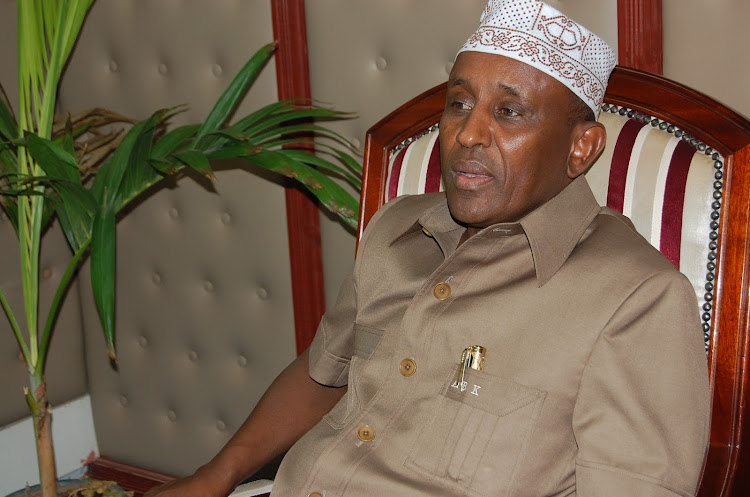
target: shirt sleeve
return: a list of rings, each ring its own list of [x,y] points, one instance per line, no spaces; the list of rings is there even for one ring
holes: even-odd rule
[[[309,373],[311,378],[320,384],[337,387],[346,385],[348,380],[349,363],[353,354],[353,325],[356,314],[356,291],[353,272],[347,277],[342,285],[335,305],[323,316],[309,350]]]
[[[576,493],[578,497],[654,497],[691,496],[695,494],[707,446],[709,423],[709,395],[707,363],[695,296],[688,280],[675,271],[666,271],[652,276],[637,287],[615,313],[595,344],[583,374],[573,418],[573,426],[578,448],[576,463]]]
[[[346,385],[348,380],[349,364],[354,353],[354,324],[357,314],[357,288],[360,275],[361,260],[365,255],[367,243],[372,233],[376,228],[386,212],[407,196],[403,196],[392,200],[379,209],[371,219],[360,241],[358,249],[358,256],[352,272],[344,281],[341,287],[335,304],[325,314],[322,319],[309,350],[309,375],[315,381],[324,385],[338,387]]]

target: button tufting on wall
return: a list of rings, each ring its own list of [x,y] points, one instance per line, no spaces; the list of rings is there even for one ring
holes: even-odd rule
[[[162,277],[161,277],[160,273],[156,272],[152,274],[152,282],[156,285],[160,285],[162,281]]]
[[[227,428],[226,423],[222,420],[217,420],[216,424],[216,428],[220,431],[225,431]]]
[[[361,146],[361,141],[357,138],[352,138],[351,141],[352,145],[356,148],[359,149]]]
[[[129,402],[128,398],[124,395],[121,395],[119,399],[119,402],[122,407],[124,407],[128,406]]]
[[[447,75],[450,75],[451,72],[454,64],[452,63],[454,62],[449,62],[445,64],[444,68]]]
[[[218,77],[222,76],[223,72],[223,67],[219,64],[214,64],[212,67],[212,72],[214,76]]]
[[[214,285],[211,281],[207,280],[206,280],[203,285],[205,291],[211,293],[214,291]]]
[[[19,350],[17,354],[17,359],[21,362],[25,362],[25,360],[23,354],[21,350]]]
[[[375,64],[377,69],[381,71],[383,71],[387,68],[388,64],[385,58],[381,56],[379,56],[375,58]]]
[[[189,350],[188,353],[188,357],[191,362],[196,362],[198,359],[198,355],[197,351],[193,350]]]
[[[177,208],[175,207],[173,207],[169,209],[169,216],[173,219],[178,219],[179,217],[179,212]]]
[[[177,419],[177,415],[175,411],[171,409],[170,408],[167,412],[167,417],[170,421],[175,422]]]
[[[231,216],[228,212],[224,212],[221,216],[221,222],[226,225],[229,225],[231,222]]]
[[[108,64],[108,68],[111,73],[115,73],[119,70],[119,66],[117,62],[114,60],[110,60]]]
[[[53,273],[52,269],[50,268],[44,268],[42,274],[43,279],[47,280],[50,279]]]
[[[257,291],[257,293],[258,297],[262,300],[266,300],[270,297],[269,296],[267,289],[263,287],[259,287]]]
[[[238,359],[237,360],[238,365],[243,368],[247,366],[248,362],[248,361],[247,357],[243,355],[239,355]]]
[[[167,64],[161,63],[158,66],[158,73],[163,76],[167,74],[168,70],[168,69],[166,65]]]
[[[148,338],[144,335],[140,335],[138,339],[138,342],[141,347],[145,348],[149,346],[149,342]]]

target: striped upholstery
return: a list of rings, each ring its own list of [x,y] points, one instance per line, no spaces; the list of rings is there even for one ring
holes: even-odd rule
[[[712,270],[707,273],[711,240],[712,222],[714,194],[715,160],[721,159],[698,143],[701,150],[682,137],[682,133],[667,124],[656,120],[629,118],[626,110],[605,105],[599,120],[604,124],[608,134],[607,145],[602,155],[587,173],[587,178],[598,202],[630,217],[639,232],[655,246],[687,276],[692,283],[700,304],[711,302]],[[432,192],[441,190],[438,137],[437,128],[433,127],[428,133],[396,148],[391,156],[386,186],[386,201],[406,193]],[[704,322],[711,322],[707,311],[703,317]]]

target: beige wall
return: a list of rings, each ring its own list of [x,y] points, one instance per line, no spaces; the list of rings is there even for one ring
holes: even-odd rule
[[[745,116],[750,116],[750,58],[747,53],[750,46],[750,29],[746,26],[750,15],[750,3],[746,0],[663,0],[664,24],[664,75],[701,91],[727,105]]]

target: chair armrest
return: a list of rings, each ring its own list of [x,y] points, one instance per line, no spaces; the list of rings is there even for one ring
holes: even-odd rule
[[[268,495],[271,491],[273,482],[270,480],[262,479],[240,485],[230,494],[230,497],[252,497]]]

